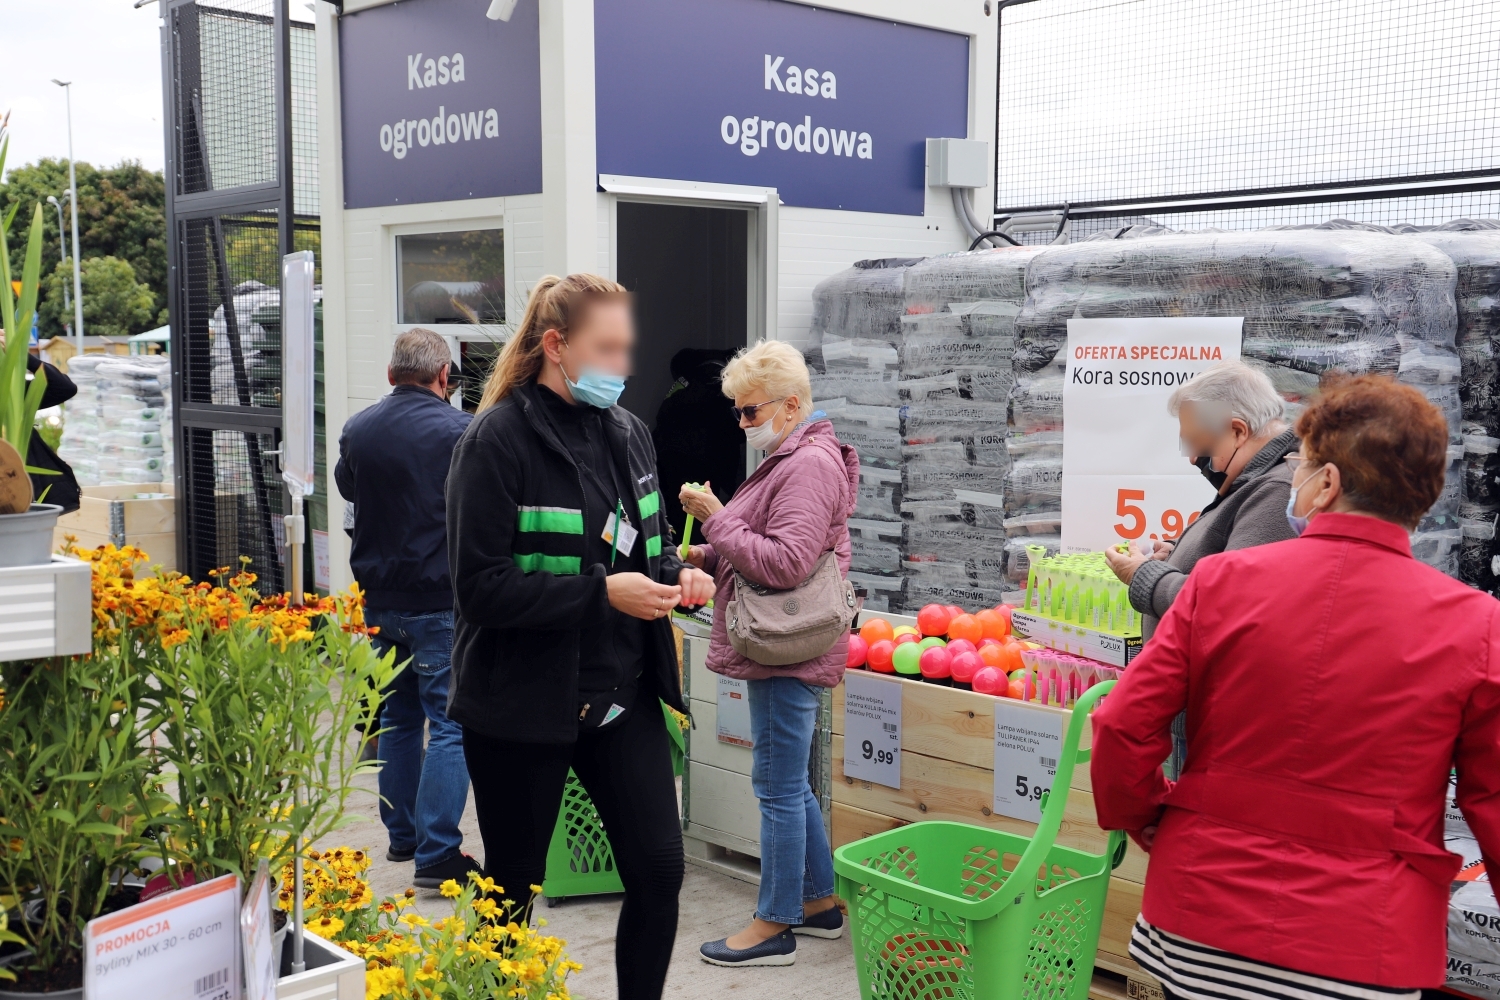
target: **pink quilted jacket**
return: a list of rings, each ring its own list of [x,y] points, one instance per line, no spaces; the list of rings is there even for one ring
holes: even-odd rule
[[[708,543],[706,568],[716,580],[714,616],[707,665],[715,672],[746,680],[790,675],[810,684],[833,687],[843,678],[847,654],[847,640],[843,638],[823,656],[794,665],[768,668],[736,653],[726,638],[725,608],[733,596],[734,569],[758,584],[784,590],[803,582],[823,553],[834,550],[842,573],[848,574],[851,550],[847,519],[855,508],[860,463],[854,449],[839,443],[830,420],[819,419],[800,426],[739,488],[730,502],[701,525]]]

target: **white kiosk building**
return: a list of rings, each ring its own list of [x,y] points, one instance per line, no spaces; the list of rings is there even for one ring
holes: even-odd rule
[[[953,152],[973,163],[963,179],[927,164],[927,138],[949,138],[994,144],[998,1],[964,0],[618,0],[344,0],[342,15],[330,3],[317,4],[318,119],[326,125],[319,140],[329,467],[345,419],[389,391],[385,370],[394,336],[413,325],[436,326],[475,370],[519,322],[531,287],[544,274],[592,271],[620,281],[634,292],[639,324],[639,355],[623,404],[651,424],[673,383],[672,360],[684,349],[729,351],[764,337],[806,343],[816,283],[862,258],[929,255],[967,248],[974,220],[960,220],[954,192],[930,179],[970,187],[974,205],[993,206],[993,163],[976,144]],[[748,750],[723,744],[725,781],[692,782],[701,839],[757,856],[755,803],[748,789]],[[332,586],[349,584],[347,536],[330,531]],[[713,726],[706,671],[691,693]],[[344,501],[331,489],[329,524],[343,524]]]

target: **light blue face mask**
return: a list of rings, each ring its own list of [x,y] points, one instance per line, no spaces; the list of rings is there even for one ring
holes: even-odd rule
[[[585,368],[581,371],[579,380],[575,382],[569,378],[565,369],[562,370],[566,384],[575,400],[600,409],[607,409],[616,404],[625,387],[626,377],[607,373],[594,369]]]
[[[1310,517],[1294,515],[1294,510],[1298,492],[1297,487],[1292,487],[1289,500],[1286,510],[1286,518],[1289,526],[1294,535],[1300,537],[1309,525]]]

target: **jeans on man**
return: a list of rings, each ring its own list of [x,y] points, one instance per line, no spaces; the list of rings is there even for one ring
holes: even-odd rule
[[[756,916],[772,923],[797,924],[803,921],[803,903],[833,895],[834,870],[820,806],[809,784],[808,768],[822,689],[789,676],[747,681],[752,735],[752,788],[759,802],[761,814],[761,878]]]
[[[367,623],[380,629],[372,641],[382,654],[394,646],[397,663],[411,660],[387,689],[382,709],[378,756],[384,762],[379,776],[380,812],[393,851],[415,851],[415,866],[419,869],[436,865],[458,854],[463,840],[458,827],[468,797],[468,774],[463,752],[461,725],[448,719],[446,709],[451,670],[454,613],[450,610],[420,613],[375,610],[366,612]],[[424,759],[424,722],[428,732]]]

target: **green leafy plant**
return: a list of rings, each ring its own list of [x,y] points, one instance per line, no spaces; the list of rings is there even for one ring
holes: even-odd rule
[[[149,826],[170,804],[153,772],[149,741],[141,723],[146,676],[128,644],[98,650],[93,656],[0,664],[8,700],[0,714],[0,884],[12,895],[39,903],[19,928],[34,957],[23,974],[40,973],[54,986],[81,979],[81,946],[85,923],[102,912],[114,878],[137,860]]]
[[[30,332],[36,307],[41,261],[43,215],[40,203],[35,204],[25,253],[19,299],[14,292],[7,236],[20,205],[16,202],[0,223],[0,311],[0,324],[6,332],[4,351],[0,353],[0,434],[25,459],[36,415],[46,384],[45,375],[40,371],[28,382],[26,365]],[[0,128],[0,175],[3,175],[9,137]],[[29,473],[44,473],[49,471],[27,467]]]
[[[324,836],[338,826],[357,775],[376,766],[359,760],[355,729],[377,729],[380,693],[397,673],[393,651],[382,656],[362,637],[356,601],[341,597],[323,598],[307,609],[287,608],[284,596],[263,599],[248,588],[250,577],[243,575],[238,586],[221,592],[251,611],[221,628],[212,619],[193,622],[154,655],[151,727],[158,735],[158,754],[173,774],[176,792],[171,818],[164,825],[163,855],[191,868],[195,879],[232,871],[248,884],[261,858],[275,869],[301,845]]]

